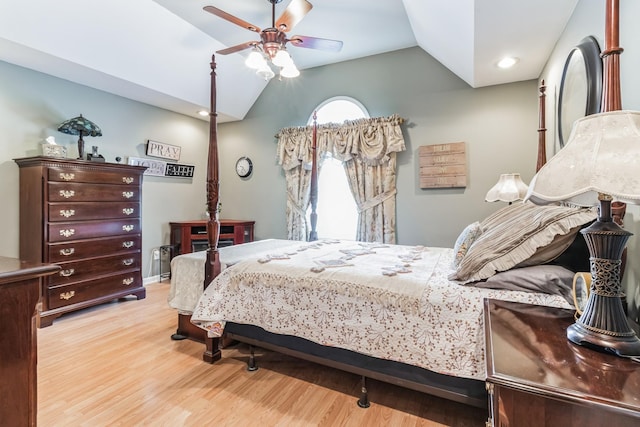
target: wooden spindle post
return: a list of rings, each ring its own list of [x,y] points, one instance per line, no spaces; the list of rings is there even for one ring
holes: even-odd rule
[[[310,199],[311,211],[310,216],[311,228],[308,240],[310,241],[314,241],[318,240],[317,229],[316,231],[317,223],[317,213],[318,191],[318,186],[317,182],[318,178],[317,151],[317,112],[314,110],[313,117],[312,146],[312,165],[311,172],[310,195]]]
[[[536,168],[536,172],[538,172],[546,162],[546,126],[545,122],[546,120],[545,116],[546,102],[546,93],[545,95],[546,87],[543,79],[539,88],[539,117],[538,140],[538,151]]]

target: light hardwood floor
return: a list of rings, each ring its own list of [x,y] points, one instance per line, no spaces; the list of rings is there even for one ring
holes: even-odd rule
[[[110,303],[64,316],[56,320],[52,326],[38,330],[38,425],[42,427],[57,426],[378,426],[484,426],[487,415],[484,410],[454,403],[377,381],[368,382],[371,408],[361,409],[356,404],[360,384],[357,376],[270,352],[259,352],[259,371],[246,372],[247,348],[242,345],[223,350],[223,359],[212,366],[201,361],[203,345],[190,341],[171,341],[170,336],[176,327],[176,312],[167,306],[168,282],[148,285],[146,299]]]

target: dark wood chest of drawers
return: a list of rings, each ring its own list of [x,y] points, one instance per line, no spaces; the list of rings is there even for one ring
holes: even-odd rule
[[[146,297],[141,272],[141,192],[144,167],[42,157],[15,159],[20,169],[20,258],[34,262],[55,263],[61,267],[60,271],[44,281],[41,298],[40,327],[48,326],[61,314],[129,295],[135,295],[138,299]]]

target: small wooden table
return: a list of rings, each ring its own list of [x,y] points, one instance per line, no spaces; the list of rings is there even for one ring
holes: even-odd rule
[[[208,221],[204,220],[191,220],[193,221],[170,222],[171,235],[170,240],[171,245],[174,249],[173,255],[179,255],[206,249],[208,245],[207,225]],[[227,219],[219,219],[220,227],[219,240],[218,247],[233,245],[244,243],[252,242],[254,238],[254,227],[255,221],[251,221]]]
[[[572,311],[548,307],[487,299],[484,306],[486,341],[487,373],[487,388],[489,392],[491,425],[503,427],[580,426],[609,426],[613,427],[640,426],[640,363],[573,344],[566,337],[566,329],[574,320]]]
[[[61,268],[57,265],[25,262],[12,258],[0,257],[0,324],[2,328],[0,339],[0,424],[7,426],[35,426],[37,422],[37,341],[36,318],[42,278],[56,272]]]

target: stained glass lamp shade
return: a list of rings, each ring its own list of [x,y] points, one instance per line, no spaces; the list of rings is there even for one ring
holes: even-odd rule
[[[73,135],[79,135],[78,146],[78,159],[85,159],[83,136],[90,136],[95,137],[102,136],[101,129],[93,122],[85,118],[81,115],[68,120],[59,125],[58,130],[63,133]]]

